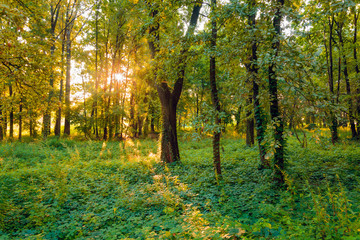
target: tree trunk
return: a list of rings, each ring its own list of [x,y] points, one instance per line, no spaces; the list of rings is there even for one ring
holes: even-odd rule
[[[49,134],[50,136],[51,122],[51,115],[50,111],[52,99],[54,94],[53,90],[54,82],[54,74],[53,70],[51,70],[49,83],[50,87],[50,91],[49,92],[47,101],[46,106],[45,112],[43,116],[43,139],[46,139]],[[51,53],[51,59],[52,59],[54,54],[55,48],[55,40],[53,40],[53,44],[50,51]],[[54,38],[54,33],[52,33],[52,34]]]
[[[274,157],[274,169],[275,173],[274,176],[274,180],[280,185],[284,184],[284,177],[283,173],[285,160],[284,152],[285,146],[285,140],[283,136],[284,126],[280,113],[278,95],[278,84],[275,71],[276,65],[276,59],[280,50],[281,24],[282,15],[281,10],[284,4],[284,0],[277,0],[277,7],[275,15],[273,21],[273,26],[275,30],[275,35],[273,39],[272,48],[275,53],[273,60],[268,69],[269,75],[269,84],[270,106],[270,114],[272,122],[274,125],[275,150]]]
[[[0,140],[1,142],[4,138],[4,128],[3,130],[4,125],[3,118],[4,120],[2,112],[2,106],[0,102]],[[1,95],[1,91],[0,93]]]
[[[111,97],[110,97],[112,81],[113,81],[114,68],[114,64],[116,56],[116,50],[114,55],[112,60],[113,60],[112,68],[110,76],[111,80],[110,84],[108,86],[108,76],[109,78],[108,71],[108,58],[109,53],[108,49],[109,39],[109,29],[108,29],[106,38],[105,47],[105,75],[103,85],[104,83],[104,95],[103,99],[104,107],[104,121],[103,136],[103,140],[107,140],[108,138],[108,127],[110,111],[110,101]],[[108,89],[109,87],[108,96],[109,97],[106,97],[106,93]]]
[[[329,62],[328,75],[329,87],[331,102],[334,106],[334,90],[333,81],[334,83],[333,76],[333,46],[332,48],[333,36],[332,38],[333,30],[334,18],[333,15],[329,21]],[[333,144],[338,141],[338,133],[337,131],[338,125],[336,117],[334,112],[331,108],[330,112],[331,126],[330,125],[331,136],[331,140]]]
[[[9,121],[10,126],[10,130],[9,135],[10,139],[13,139],[14,135],[14,116],[13,107],[11,107],[9,117],[10,123]],[[9,88],[9,94],[10,98],[13,97],[13,93],[12,86],[10,83]]]
[[[134,137],[136,136],[137,128],[136,129],[135,112],[135,98],[134,94],[136,87],[135,81],[132,81],[132,85],[133,85],[130,97],[130,113],[129,117],[130,129],[131,136]]]
[[[23,106],[22,102],[23,102],[22,98],[20,99],[19,108],[19,121],[18,126],[19,124],[18,136],[18,140],[21,141],[22,137],[22,112]]]
[[[142,136],[143,132],[143,124],[144,118],[140,116],[138,116],[138,130],[137,135],[138,137]]]
[[[255,118],[251,117],[252,113],[251,109],[248,109],[247,108],[246,117],[246,145],[250,147],[254,145],[254,119]],[[248,104],[248,108],[252,103],[252,97],[250,97],[247,102]]]
[[[64,134],[69,136],[70,134],[70,96],[71,68],[71,31],[73,23],[70,23],[70,20],[68,15],[69,13],[67,12],[66,20],[66,24],[67,28],[65,32],[66,34],[66,76],[65,97],[65,119]]]
[[[255,124],[257,135],[257,140],[259,148],[259,153],[261,165],[260,166],[261,169],[266,168],[270,168],[269,162],[265,159],[266,149],[264,142],[266,127],[265,116],[261,107],[259,99],[260,97],[258,80],[258,76],[257,53],[257,44],[255,35],[252,32],[252,37],[251,52],[249,72],[250,76],[252,80],[253,94],[254,114]],[[248,19],[251,28],[253,31],[256,27],[256,2],[251,0],[251,4],[250,13]]]
[[[220,113],[221,109],[220,108],[220,104],[218,94],[216,79],[216,51],[217,31],[216,12],[215,14],[216,8],[216,0],[211,0],[211,11],[212,15],[211,20],[211,34],[210,47],[211,51],[210,60],[210,79],[211,95],[214,113],[215,121],[215,129],[213,135],[213,158],[215,171],[217,178],[221,178],[222,175],[221,170],[220,146],[221,124]]]
[[[94,131],[96,138],[97,139],[99,139],[98,122],[98,95],[99,83],[98,64],[99,47],[98,44],[98,36],[99,32],[98,27],[98,18],[99,12],[100,0],[97,4],[96,8],[95,19],[95,97],[92,115],[92,119],[94,116],[95,120]]]
[[[3,122],[3,137],[6,138],[7,136],[7,128],[8,122],[7,111],[4,111],[3,109],[3,116],[2,114]]]
[[[162,112],[162,123],[161,146],[161,161],[168,163],[174,162],[180,160],[180,156],[178,147],[177,134],[176,110],[177,104],[177,100],[171,92],[167,84],[163,83],[157,87],[158,93],[160,100]]]
[[[54,132],[56,136],[60,136],[61,134],[61,125],[62,109],[63,99],[62,101],[63,95],[63,83],[64,79],[63,78],[64,72],[64,68],[65,62],[64,64],[65,45],[65,34],[64,32],[62,41],[61,58],[61,75],[60,80],[59,99],[59,104],[56,118],[56,122]]]
[[[357,40],[357,21],[358,17],[356,8],[354,8],[354,31],[353,46],[353,51],[355,66],[356,78],[358,82],[357,81],[357,86],[356,93],[357,95],[356,100],[356,104],[357,122],[357,136],[359,139],[360,135],[360,81],[359,83],[360,72],[357,60],[357,46],[356,48]]]
[[[341,58],[339,55],[338,62],[338,75],[337,88],[336,97],[336,101],[337,105],[339,103],[340,91],[341,75]]]

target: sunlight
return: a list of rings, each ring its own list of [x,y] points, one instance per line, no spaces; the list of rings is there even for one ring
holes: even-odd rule
[[[126,77],[121,73],[118,73],[114,74],[114,76],[115,80],[122,84],[126,82]]]

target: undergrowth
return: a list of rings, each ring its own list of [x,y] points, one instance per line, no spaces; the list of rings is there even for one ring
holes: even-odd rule
[[[43,142],[11,142],[0,145],[0,239],[186,239],[360,239],[359,201],[359,178],[360,148],[357,143],[347,142],[334,146],[319,138],[310,138],[307,148],[301,148],[295,139],[289,138],[287,154],[288,158],[286,174],[287,191],[277,191],[271,180],[271,170],[258,170],[258,156],[257,147],[246,147],[244,141],[233,137],[222,140],[222,154],[223,181],[217,182],[214,174],[212,160],[211,139],[184,139],[180,143],[181,163],[166,166],[158,162],[157,142],[150,140],[129,140],[122,142],[79,141],[53,138]]]

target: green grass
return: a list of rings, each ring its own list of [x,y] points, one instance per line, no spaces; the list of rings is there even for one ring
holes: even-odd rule
[[[217,183],[213,170],[211,140],[206,138],[196,141],[184,135],[180,141],[181,163],[165,166],[158,162],[158,143],[151,140],[130,140],[126,142],[111,142],[79,141],[53,138],[46,141],[11,142],[0,144],[0,239],[152,239],[341,239],[359,239],[360,222],[359,213],[360,145],[356,142],[344,141],[333,147],[321,133],[308,133],[308,147],[303,149],[293,137],[289,138],[287,152],[288,160],[286,174],[288,187],[286,191],[277,191],[271,180],[271,170],[258,170],[258,156],[257,147],[246,147],[243,140],[232,137],[222,139],[222,164],[224,180]]]

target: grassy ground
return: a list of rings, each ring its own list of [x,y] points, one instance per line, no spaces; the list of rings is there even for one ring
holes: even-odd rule
[[[186,133],[181,137],[180,147],[182,160],[180,164],[165,166],[157,161],[157,142],[150,140],[129,140],[125,142],[105,142],[50,139],[44,142],[8,142],[0,145],[0,239],[152,239],[284,239],[360,239],[360,224],[359,211],[360,147],[358,142],[344,141],[335,146],[331,145],[324,134],[320,131],[307,135],[308,148],[302,148],[295,138],[289,137],[287,152],[288,160],[286,173],[288,186],[286,191],[278,191],[271,181],[271,171],[258,169],[258,147],[246,147],[243,140],[229,136],[222,141],[222,163],[224,178],[222,182],[217,182],[213,173],[211,139],[197,139]]]

